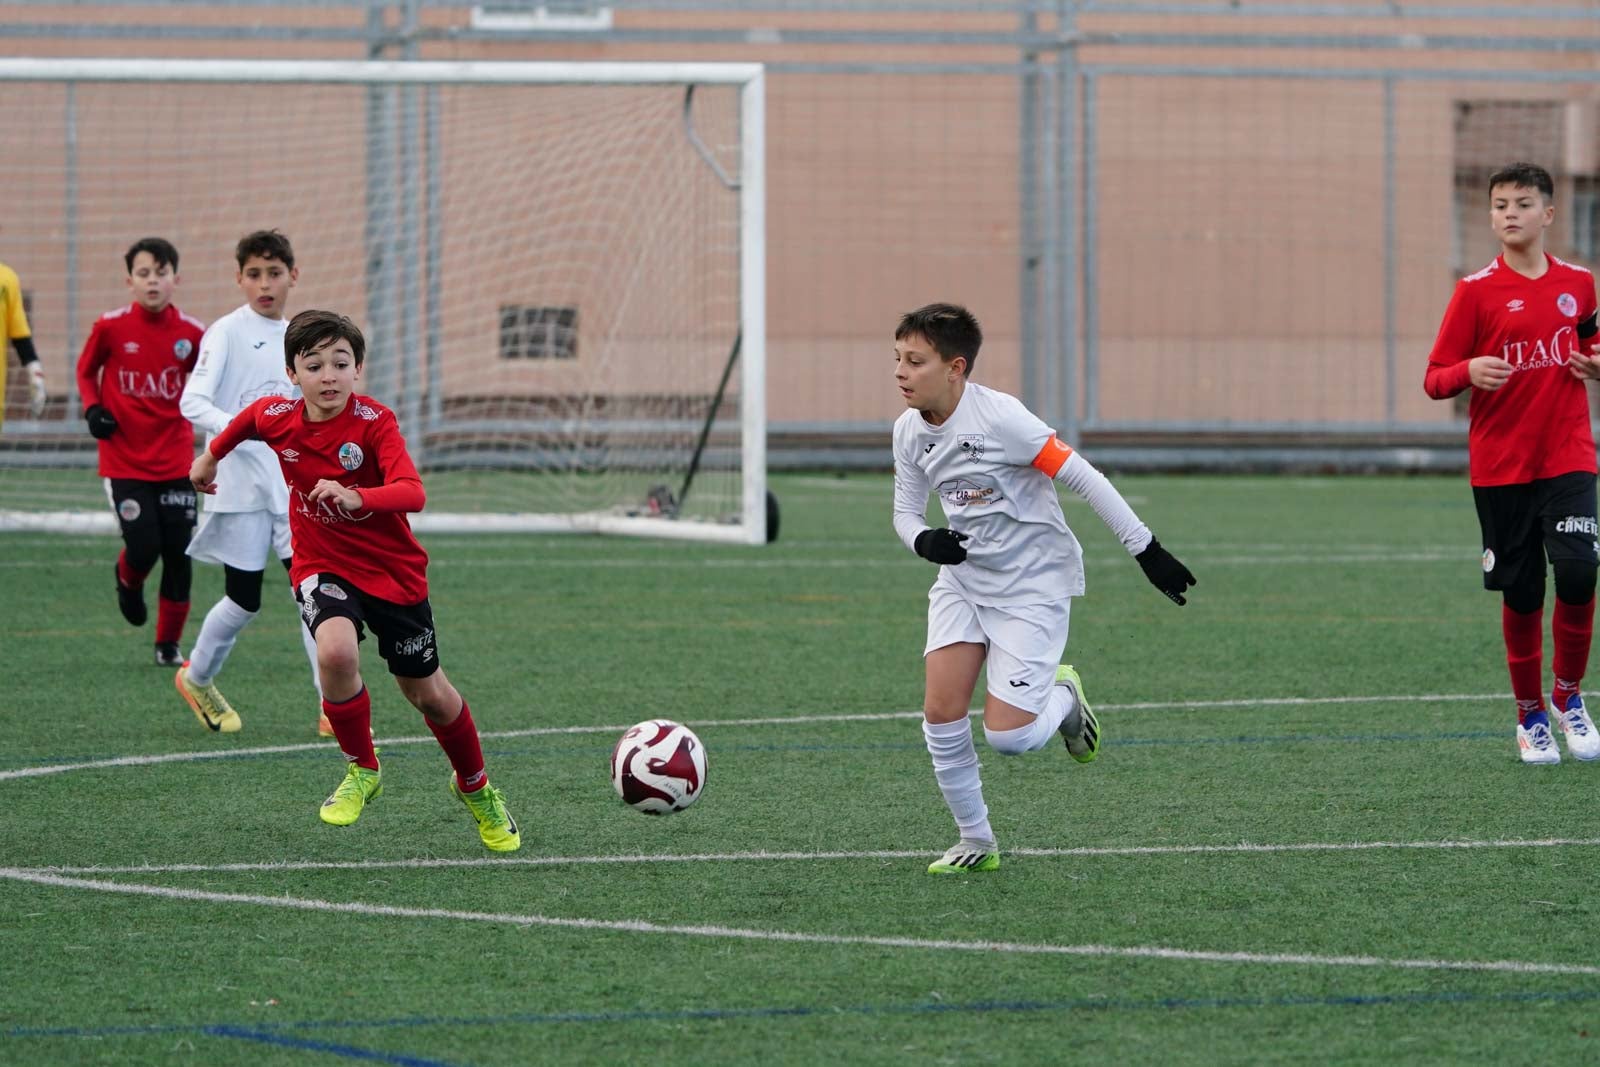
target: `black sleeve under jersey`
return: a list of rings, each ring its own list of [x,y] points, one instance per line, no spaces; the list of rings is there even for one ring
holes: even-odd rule
[[[1594,311],[1588,316],[1577,324],[1577,334],[1580,339],[1587,340],[1600,333],[1600,325],[1597,325],[1597,316]]]
[[[31,337],[13,338],[12,343],[17,353],[20,363],[25,366],[39,360]],[[0,349],[0,356],[3,356],[3,349]]]

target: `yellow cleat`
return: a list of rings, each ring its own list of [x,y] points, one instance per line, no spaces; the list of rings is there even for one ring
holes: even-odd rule
[[[489,785],[470,793],[462,793],[453,771],[450,776],[450,791],[465,804],[477,822],[481,840],[491,851],[508,852],[520,849],[520,833],[514,821],[506,809],[501,791]]]
[[[361,815],[366,803],[381,794],[381,771],[364,768],[352,763],[348,767],[344,778],[336,789],[323,803],[318,813],[322,821],[331,825],[341,826],[353,824]]]
[[[213,732],[238,732],[243,726],[238,715],[214,684],[198,685],[191,681],[188,674],[189,665],[187,661],[175,672],[175,688],[203,725]]]

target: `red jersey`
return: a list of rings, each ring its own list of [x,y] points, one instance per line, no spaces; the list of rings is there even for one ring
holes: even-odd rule
[[[1596,291],[1592,272],[1547,255],[1547,270],[1533,280],[1508,267],[1502,257],[1458,283],[1431,353],[1423,387],[1429,396],[1442,400],[1469,388],[1468,360],[1478,356],[1497,356],[1512,364],[1512,375],[1502,387],[1490,392],[1474,389],[1469,406],[1469,464],[1471,485],[1480,486],[1519,484],[1573,472],[1597,472],[1585,386],[1568,371],[1568,354],[1590,343],[1579,336],[1580,322],[1590,331],[1596,310]]]
[[[110,438],[98,441],[99,473],[104,477],[157,481],[185,479],[195,454],[194,428],[179,410],[179,398],[195,362],[205,325],[169,305],[159,313],[152,314],[135,302],[100,316],[86,341],[77,365],[78,387],[84,410],[98,403],[117,420],[117,430]]]
[[[213,439],[208,448],[219,461],[244,440],[264,440],[276,454],[290,494],[289,516],[293,553],[291,578],[296,587],[309,576],[330,572],[348,580],[365,594],[407,606],[427,598],[427,555],[414,536],[404,513],[421,510],[425,502],[423,487],[392,412],[370,398],[353,394],[343,412],[326,422],[307,421],[304,400],[270,396],[254,400]],[[352,512],[328,501],[310,503],[308,495],[323,478],[360,490],[364,506]]]

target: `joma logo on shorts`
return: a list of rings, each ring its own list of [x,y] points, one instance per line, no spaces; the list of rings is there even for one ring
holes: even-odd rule
[[[1595,535],[1600,532],[1600,525],[1594,517],[1580,516],[1568,516],[1557,523],[1555,528],[1558,533]]]

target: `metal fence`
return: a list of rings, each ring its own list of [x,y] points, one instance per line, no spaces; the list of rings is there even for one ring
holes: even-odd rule
[[[432,59],[758,60],[768,66],[769,439],[773,465],[882,464],[898,400],[889,382],[888,337],[899,312],[938,298],[972,305],[989,335],[977,378],[1018,393],[1046,419],[1112,465],[1435,466],[1462,462],[1464,415],[1421,394],[1422,366],[1454,280],[1490,259],[1483,180],[1495,164],[1527,156],[1560,179],[1552,252],[1584,262],[1600,248],[1600,0],[1530,3],[1372,2],[851,0],[638,0],[474,4],[459,0],[347,0],[315,8],[255,0],[187,0],[159,5],[24,2],[0,34],[13,54]],[[101,299],[69,272],[70,293],[35,294],[46,351],[75,352]]]

